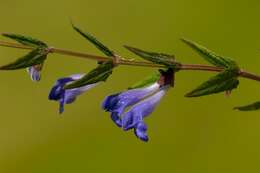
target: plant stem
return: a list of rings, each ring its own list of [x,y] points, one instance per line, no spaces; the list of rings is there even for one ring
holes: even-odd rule
[[[53,53],[72,56],[86,59],[93,60],[100,62],[105,62],[111,60],[111,58],[110,57],[106,57],[88,54],[69,50],[59,48],[49,47],[47,49],[49,53]],[[220,72],[224,70],[223,68],[208,65],[192,64],[182,64],[180,63],[179,70],[184,70],[203,71],[216,72]],[[131,60],[123,58],[120,58],[118,62],[116,63],[119,65],[138,66],[147,67],[161,68],[165,68],[165,66],[148,62],[142,61]],[[30,50],[34,49],[34,47],[22,45],[22,44],[8,42],[0,41],[0,46],[7,47],[22,49]],[[239,75],[241,77],[257,81],[260,81],[260,76],[243,70],[240,70]]]
[[[102,62],[108,61],[109,59],[108,57],[104,57],[100,56],[92,55],[84,53],[72,51],[58,48],[49,48],[51,54],[52,53],[53,53],[65,55],[75,56],[76,57],[88,59],[97,61]]]
[[[219,72],[223,71],[225,69],[218,67],[206,65],[194,64],[181,64],[180,69],[181,70],[191,70],[204,71]]]
[[[244,78],[251,79],[256,81],[260,81],[260,76],[246,71],[240,70],[240,74],[239,75]]]

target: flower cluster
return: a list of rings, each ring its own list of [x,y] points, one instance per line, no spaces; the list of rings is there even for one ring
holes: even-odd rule
[[[136,136],[143,141],[148,141],[147,126],[144,122],[144,118],[151,114],[162,98],[173,83],[173,78],[174,72],[171,68],[166,71],[160,70],[160,77],[155,81],[147,86],[139,88],[131,89],[126,91],[111,95],[105,98],[102,104],[102,108],[106,111],[111,113],[111,118],[116,125],[126,131],[133,129]],[[70,89],[64,89],[64,86],[80,79],[85,75],[82,74],[77,74],[67,77],[61,78],[57,80],[55,84],[52,88],[49,94],[49,100],[58,101],[60,106],[59,110],[60,114],[64,112],[64,105],[72,103],[76,100],[77,96],[94,87],[99,83],[90,84],[76,88]]]

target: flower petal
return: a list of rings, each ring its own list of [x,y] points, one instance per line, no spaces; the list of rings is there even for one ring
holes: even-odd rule
[[[124,130],[128,130],[135,127],[136,126],[138,122],[143,121],[143,118],[147,116],[152,113],[156,106],[164,95],[166,91],[166,88],[161,88],[158,92],[149,97],[145,99],[139,103],[135,105],[127,112],[125,114],[122,119],[122,125]]]
[[[118,96],[122,93],[116,93],[118,94],[114,94],[106,97],[103,102],[102,104],[102,108],[107,111],[110,111],[114,109],[114,106],[115,108],[118,101],[119,101]]]
[[[111,118],[116,125],[121,128],[122,126],[122,121],[119,115],[117,114],[119,113],[114,112],[112,113],[111,114]]]
[[[143,119],[142,114],[134,111],[130,111],[128,112],[123,116],[122,121],[122,126],[125,131],[129,130],[135,127],[137,123],[143,121]]]
[[[136,126],[134,130],[135,135],[140,139],[143,141],[147,142],[149,139],[147,133],[147,125],[143,122],[139,122]]]
[[[41,77],[40,71],[39,71],[33,66],[29,67],[28,66],[27,70],[30,75],[30,76],[33,82],[34,81],[40,81]]]
[[[64,107],[65,101],[64,103],[64,98],[63,98],[59,100],[59,112],[61,115],[64,111]]]
[[[156,91],[160,88],[160,85],[157,83],[155,83],[147,87],[143,88],[129,90],[121,93],[116,94],[106,97],[104,101],[103,100],[102,108],[107,111],[112,112],[118,112],[120,116],[121,115],[123,114],[125,108],[127,107],[135,104],[141,100],[149,95],[150,95]]]
[[[65,91],[64,99],[66,104],[69,104],[75,101],[77,96],[94,87],[99,83],[96,83],[94,84],[87,85],[79,88],[70,89],[66,90]]]
[[[61,99],[62,96],[61,96],[64,91],[63,86],[67,83],[73,81],[73,79],[69,77],[65,78],[62,78],[57,80],[57,81],[51,90],[49,94],[49,100],[57,100]]]

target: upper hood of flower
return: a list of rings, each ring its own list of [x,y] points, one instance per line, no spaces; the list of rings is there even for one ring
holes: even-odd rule
[[[109,96],[105,98],[102,105],[103,109],[110,112],[118,112],[119,115],[121,115],[125,109],[127,107],[135,104],[140,101],[144,98],[150,95],[159,90],[160,86],[158,83],[155,83],[147,87],[143,88],[134,89],[112,95]]]

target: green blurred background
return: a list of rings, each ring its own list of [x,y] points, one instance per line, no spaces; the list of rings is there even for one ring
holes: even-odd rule
[[[144,143],[135,138],[132,132],[123,132],[112,123],[108,114],[99,109],[101,102],[106,95],[123,90],[137,81],[154,72],[155,69],[135,67],[122,67],[115,69],[113,76],[104,84],[97,87],[79,98],[75,104],[66,106],[66,111],[62,117],[58,115],[58,104],[47,100],[49,90],[57,78],[80,72],[86,72],[95,66],[95,62],[82,60],[78,58],[55,55],[50,55],[44,68],[42,82],[33,84],[24,70],[0,73],[1,110],[0,125],[0,173],[49,173],[114,172],[134,173],[149,172],[178,173],[231,173],[246,172],[255,173],[260,171],[260,116],[259,112],[244,113],[233,111],[232,107],[255,101],[260,99],[259,86],[257,82],[241,79],[240,88],[232,93],[231,97],[227,98],[222,94],[196,99],[183,98],[184,94],[214,74],[203,72],[182,72],[177,74],[176,87],[168,92],[154,113],[146,120],[149,128],[150,143]],[[135,57],[124,49],[122,45],[126,44],[147,50],[151,50],[174,54],[179,61],[189,63],[205,63],[202,59],[189,48],[180,42],[179,38],[184,37],[196,41],[221,54],[234,58],[241,66],[253,72],[260,73],[260,27],[259,20],[260,0],[237,1],[219,0],[141,0],[111,0],[107,1],[95,0],[47,0],[43,1],[31,0],[0,0],[0,10],[1,32],[13,32],[32,36],[44,40],[53,46],[102,55],[96,49],[71,29],[70,18],[83,29],[95,35],[111,48],[126,57]],[[0,63],[4,64],[25,53],[25,51],[6,48],[0,48]]]

